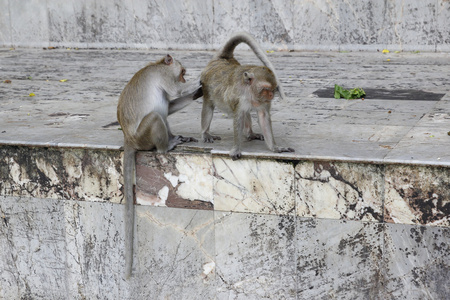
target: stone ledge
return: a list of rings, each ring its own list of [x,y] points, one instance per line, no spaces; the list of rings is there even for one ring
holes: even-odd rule
[[[165,156],[150,152],[139,152],[136,159],[137,181],[136,192],[137,204],[144,205],[277,215],[292,215],[311,218],[438,226],[450,227],[450,167],[390,164],[375,164],[371,162],[316,161],[301,160],[246,158],[234,162],[227,156],[204,153],[171,152]],[[1,170],[0,195],[118,203],[123,202],[122,152],[113,150],[23,147],[3,146],[0,150],[0,166]]]

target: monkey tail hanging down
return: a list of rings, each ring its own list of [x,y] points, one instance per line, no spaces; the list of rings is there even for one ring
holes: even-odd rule
[[[135,163],[135,155],[137,150],[150,150],[155,149],[159,153],[165,153],[173,149],[177,145],[185,142],[198,141],[190,137],[174,136],[170,130],[167,116],[183,108],[194,101],[194,92],[185,94],[176,99],[169,101],[168,97],[178,95],[182,90],[182,83],[186,82],[184,76],[186,72],[183,66],[169,55],[167,55],[155,63],[151,63],[136,73],[126,85],[120,96],[117,109],[117,117],[122,129],[124,136],[124,192],[126,204],[125,221],[125,276],[128,280],[132,273],[135,211],[134,205]]]
[[[226,43],[222,49],[208,64],[201,74],[201,91],[198,91],[197,96],[203,95],[203,105],[201,118],[202,136],[203,141],[211,143],[222,138],[210,134],[210,126],[213,116],[214,108],[217,107],[233,116],[234,140],[234,145],[230,153],[230,157],[234,160],[241,158],[241,146],[243,135],[249,140],[259,139],[264,140],[268,148],[274,152],[294,152],[294,149],[287,147],[278,147],[275,143],[273,135],[270,113],[271,102],[277,89],[284,101],[285,95],[279,80],[273,71],[274,69],[264,52],[252,36],[244,32],[233,35]],[[242,65],[233,57],[234,49],[241,43],[246,43],[266,66]],[[250,110],[256,110],[259,124],[263,134],[253,134]]]

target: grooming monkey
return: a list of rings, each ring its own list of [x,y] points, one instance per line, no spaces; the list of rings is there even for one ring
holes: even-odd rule
[[[203,104],[201,117],[202,137],[203,141],[211,143],[215,140],[220,140],[219,136],[211,135],[209,131],[215,107],[233,115],[234,139],[234,146],[229,154],[233,160],[239,159],[241,155],[241,144],[243,135],[249,140],[259,139],[264,141],[270,150],[276,152],[294,152],[294,149],[276,146],[273,136],[270,112],[271,102],[277,89],[284,101],[285,96],[279,81],[273,72],[274,68],[263,51],[250,34],[243,32],[232,36],[215,58],[211,60],[201,75],[201,91],[197,92],[196,97],[203,95]],[[233,56],[234,48],[241,43],[246,43],[253,51],[265,66],[241,65]],[[263,134],[255,134],[252,130],[250,111],[256,109],[259,124]]]
[[[136,73],[126,85],[120,96],[117,109],[117,117],[124,135],[124,177],[126,208],[125,223],[125,260],[126,268],[125,275],[127,279],[131,276],[133,259],[134,223],[134,206],[135,158],[136,150],[150,150],[155,149],[159,153],[165,153],[173,149],[176,145],[197,140],[191,137],[175,136],[171,133],[167,119],[169,115],[183,108],[192,102],[194,93],[189,93],[169,102],[168,96],[177,95],[181,90],[181,84],[186,82],[184,76],[186,72],[181,63],[167,55],[155,63],[151,63]]]

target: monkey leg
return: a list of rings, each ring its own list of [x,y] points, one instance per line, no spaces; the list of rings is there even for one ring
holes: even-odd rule
[[[198,140],[192,137],[184,137],[180,135],[175,136],[175,135],[172,134],[169,124],[167,123],[166,125],[168,133],[169,139],[169,144],[171,144],[170,140],[176,140],[172,143],[175,143],[174,147],[179,144],[183,143],[192,142],[198,142]],[[170,150],[174,149],[172,147],[171,149],[169,145],[169,150]]]
[[[214,110],[214,106],[209,99],[205,96],[204,97],[201,116],[202,138],[203,142],[213,143],[215,139],[216,140],[221,140],[220,136],[214,136],[209,133],[211,121],[212,121]]]
[[[169,138],[169,131],[163,118],[159,113],[155,112],[151,112],[145,116],[139,125],[138,130],[137,128],[135,139],[138,147],[136,148],[139,150],[151,150],[156,148],[158,153],[165,153],[173,148],[182,141],[178,142],[175,138]]]
[[[268,110],[262,110],[258,111],[258,118],[259,124],[264,134],[264,139],[267,146],[270,150],[277,153],[286,152],[294,152],[296,151],[292,148],[286,147],[280,147],[276,146],[273,135],[271,120]]]
[[[247,112],[243,111],[244,112],[236,112],[234,115],[233,120],[234,142],[234,146],[230,152],[230,157],[234,160],[240,159],[242,155],[241,152],[241,141],[243,136],[244,126],[246,116]]]
[[[252,122],[250,112],[248,112],[245,114],[244,121],[244,134],[246,137],[248,141],[255,140],[264,140],[264,136],[261,134],[257,134],[253,132],[252,127]]]

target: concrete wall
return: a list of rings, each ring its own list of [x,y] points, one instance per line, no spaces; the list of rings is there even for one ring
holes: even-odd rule
[[[228,1],[208,0],[172,1],[160,0],[153,1],[139,0],[130,1],[88,0],[51,1],[43,0],[0,0],[0,46],[15,47],[45,47],[52,46],[90,48],[143,48],[210,49],[219,47],[232,32],[243,30],[249,31],[267,48],[273,49],[316,50],[380,50],[386,48],[391,50],[450,51],[450,2],[446,0],[389,0],[381,1],[363,0],[314,0]]]

